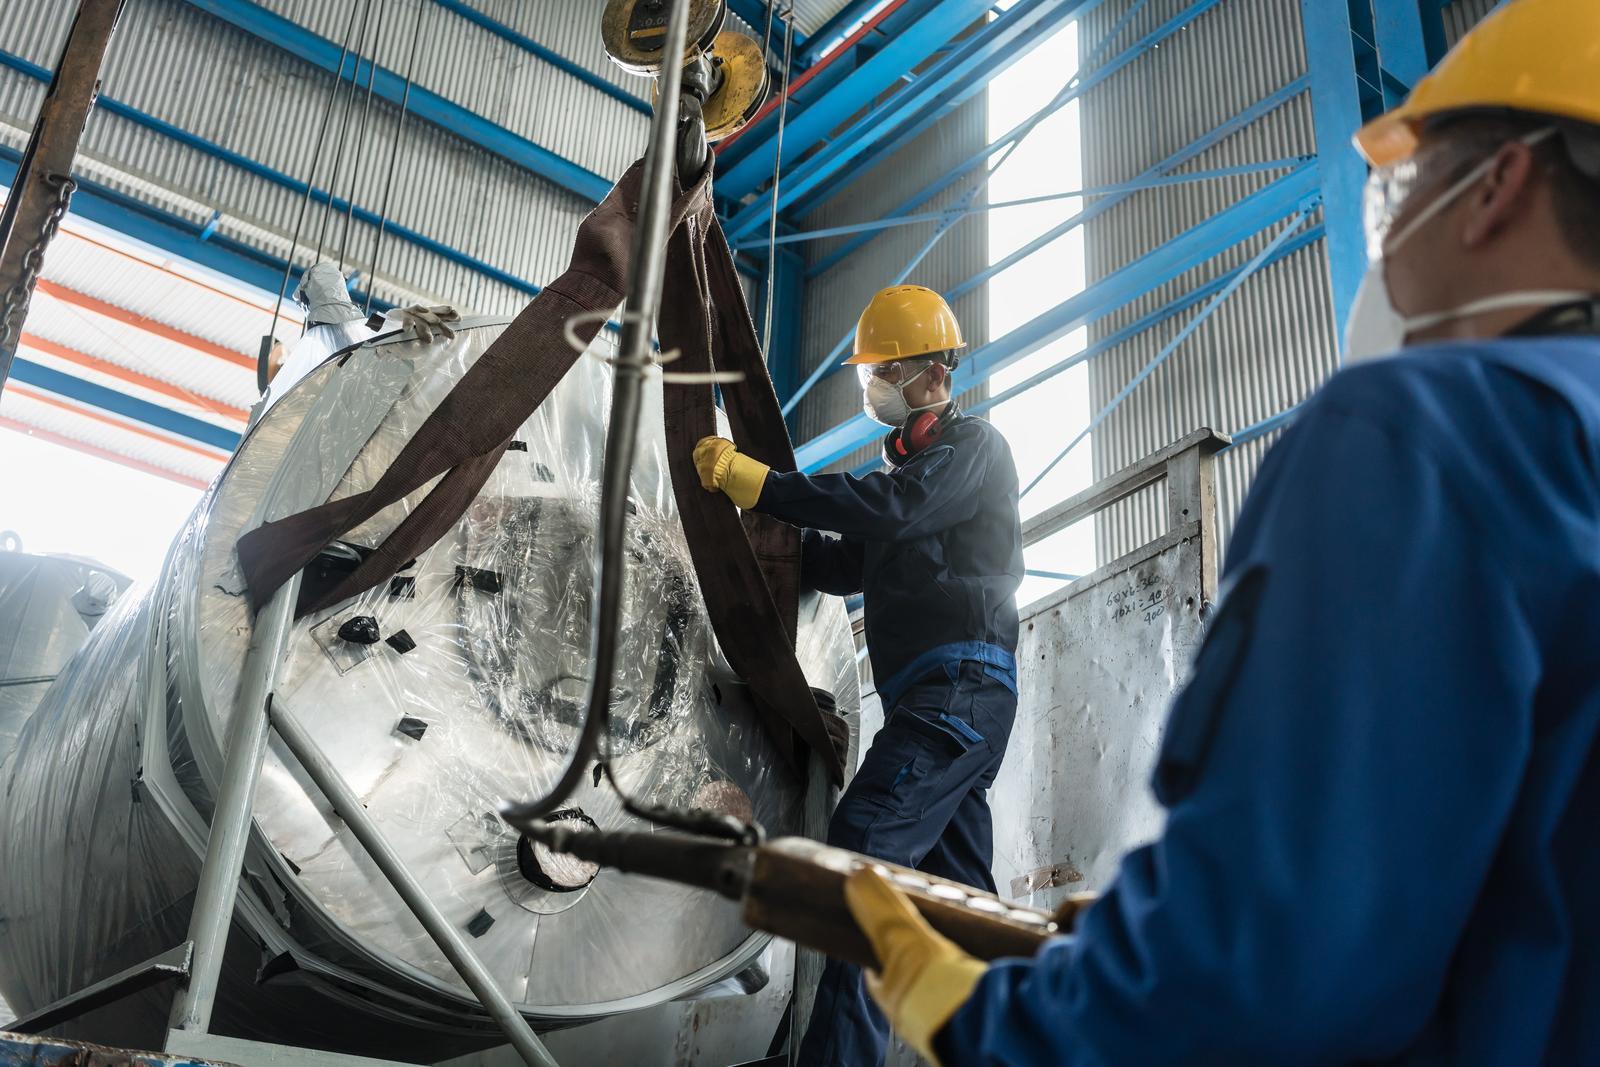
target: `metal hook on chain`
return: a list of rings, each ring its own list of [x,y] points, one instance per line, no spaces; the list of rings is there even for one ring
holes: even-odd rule
[[[68,211],[71,199],[78,187],[77,181],[69,175],[48,174],[43,181],[57,188],[57,196],[35,242],[24,257],[22,274],[17,283],[6,293],[4,305],[0,312],[0,351],[8,351],[14,346],[37,279],[42,272],[45,252],[59,230],[60,225]]]

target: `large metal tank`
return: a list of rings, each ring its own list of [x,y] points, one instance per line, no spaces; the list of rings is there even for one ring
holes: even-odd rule
[[[125,575],[95,561],[69,556],[24,553],[20,539],[11,531],[0,532],[0,763],[4,762],[22,728],[65,663],[82,646],[93,628],[131,581]]]
[[[741,974],[747,985],[767,939],[741,925],[735,906],[708,893],[562,862],[527,850],[494,814],[501,799],[536,794],[553,781],[572,743],[585,693],[592,539],[610,387],[606,333],[530,419],[463,520],[389,584],[295,625],[274,700],[308,727],[440,906],[464,931],[513,1001],[539,1025],[560,1026],[687,997]],[[38,708],[0,785],[0,989],[20,1011],[34,1008],[182,941],[251,624],[233,544],[289,496],[312,502],[370,487],[428,414],[504,326],[477,321],[448,343],[379,338],[336,355],[272,401],[174,544],[158,584],[119,603]],[[502,1040],[447,963],[276,739],[258,787],[252,843],[213,1029],[226,1034],[426,1062]],[[641,448],[633,477],[624,655],[609,747],[621,786],[645,802],[713,807],[758,819],[776,834],[801,831],[803,780],[778,754],[711,634],[666,475],[659,378],[648,384]],[[844,604],[815,596],[802,604],[799,650],[808,678],[853,715],[860,701]],[[153,991],[95,1014],[72,1032],[130,1042],[159,1039],[168,995]],[[596,774],[571,800],[572,817],[615,828],[633,822]],[[394,527],[416,498],[383,512],[317,565],[335,571]]]

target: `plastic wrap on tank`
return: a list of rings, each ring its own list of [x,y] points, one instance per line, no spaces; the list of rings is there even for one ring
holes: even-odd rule
[[[129,583],[129,578],[99,563],[65,556],[34,555],[0,548],[0,763],[4,762],[25,723],[62,667],[87,639],[89,633]]]
[[[503,799],[539,794],[554,781],[573,742],[586,694],[596,509],[611,373],[602,359],[582,359],[520,430],[482,491],[456,526],[385,585],[294,624],[274,695],[275,708],[303,722],[440,907],[463,931],[512,999],[536,1021],[576,1021],[691,995],[749,966],[767,942],[740,923],[736,905],[701,891],[576,864],[528,845],[494,814]],[[163,855],[181,838],[197,856],[191,816],[208,816],[252,623],[232,546],[262,518],[371,487],[433,408],[499,333],[501,325],[467,323],[450,343],[380,338],[315,368],[260,418],[179,537],[158,587],[126,605],[85,657],[105,673],[80,673],[19,749],[0,822],[0,913],[30,919],[0,932],[0,954],[19,954],[0,990],[31,1007],[112,971],[112,955],[158,952],[193,883],[192,856]],[[630,496],[623,643],[606,747],[619,784],[640,802],[705,807],[761,822],[774,834],[801,830],[803,783],[772,742],[714,642],[666,473],[660,378],[649,380]],[[256,796],[256,841],[242,898],[263,948],[222,992],[241,1004],[220,1025],[266,1037],[286,1025],[240,984],[283,957],[344,1009],[343,1030],[322,1046],[379,1052],[413,1038],[396,1023],[431,1018],[436,1046],[468,1048],[494,1034],[445,960],[275,737]],[[802,601],[799,654],[807,675],[852,721],[860,698],[843,602],[813,595]],[[305,571],[305,582],[337,582],[415,506],[427,487],[347,535]],[[598,774],[588,776],[561,816],[610,828],[641,828]],[[47,932],[68,914],[94,916],[91,934],[71,944]],[[107,817],[120,829],[101,841],[68,832]],[[55,868],[83,881],[51,889]],[[159,781],[155,803],[130,803]],[[607,356],[613,343],[604,332],[592,351]],[[45,870],[37,890],[20,883]],[[95,863],[106,877],[82,879]]]

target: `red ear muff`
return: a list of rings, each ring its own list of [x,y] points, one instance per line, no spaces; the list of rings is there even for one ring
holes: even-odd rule
[[[930,411],[917,414],[902,432],[900,446],[912,454],[919,452],[933,444],[942,436],[946,420],[940,414]]]

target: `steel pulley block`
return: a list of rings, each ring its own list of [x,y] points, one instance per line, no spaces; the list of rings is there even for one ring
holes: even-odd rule
[[[771,87],[771,76],[758,41],[738,31],[727,30],[719,33],[705,55],[710,67],[710,89],[702,108],[707,142],[715,143],[732,135],[745,126],[767,101]],[[652,89],[652,103],[656,102],[659,89]]]
[[[631,73],[647,76],[658,76],[668,58],[663,55],[671,6],[669,0],[606,0],[602,18],[602,33],[605,50],[614,62]],[[688,53],[675,61],[687,61],[696,54],[711,50],[724,24],[727,13],[726,0],[686,0],[689,4]]]

